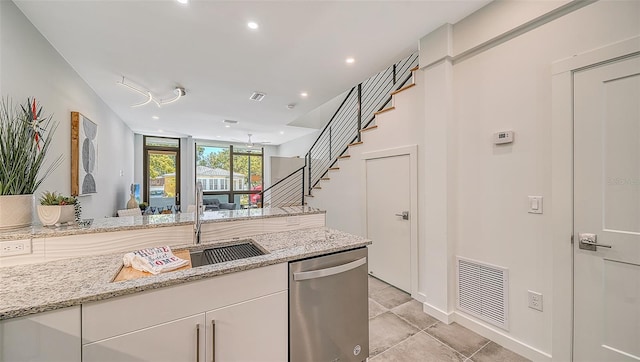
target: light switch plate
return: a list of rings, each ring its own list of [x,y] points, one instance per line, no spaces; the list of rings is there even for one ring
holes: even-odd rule
[[[528,196],[528,211],[529,213],[538,214],[542,214],[543,212],[543,197],[541,196]]]

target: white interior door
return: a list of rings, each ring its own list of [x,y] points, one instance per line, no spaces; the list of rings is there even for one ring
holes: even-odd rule
[[[634,57],[578,72],[574,75],[574,361],[640,361],[640,57]],[[588,245],[594,241],[602,246]]]
[[[367,237],[374,242],[369,248],[369,270],[370,274],[404,291],[411,292],[411,224],[414,215],[410,215],[411,199],[411,167],[409,154],[389,157],[366,159],[366,173]],[[399,216],[406,212],[408,217]]]

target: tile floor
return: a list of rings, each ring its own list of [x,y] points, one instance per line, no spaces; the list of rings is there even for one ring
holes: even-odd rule
[[[422,304],[412,299],[408,294],[373,277],[369,277],[369,314],[370,356],[369,361],[375,362],[392,361],[449,361],[472,362],[520,362],[529,360],[455,323],[447,325],[426,314],[422,310]]]

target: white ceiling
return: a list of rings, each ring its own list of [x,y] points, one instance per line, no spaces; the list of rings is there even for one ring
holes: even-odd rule
[[[57,1],[14,0],[17,5],[45,37],[109,106],[137,133],[160,135],[191,136],[201,139],[224,140],[245,140],[250,132],[255,142],[268,141],[279,144],[309,133],[312,129],[287,125],[356,84],[416,50],[420,38],[444,23],[454,23],[486,4],[489,0],[398,1],[191,1],[185,6],[174,0],[98,1],[93,0]],[[116,84],[124,76],[126,81],[147,89],[160,98],[171,98],[176,86],[183,86],[188,94],[177,102],[159,108],[152,103],[136,108],[129,107],[146,99],[142,96]],[[249,97],[254,90],[268,94],[262,102],[250,101]],[[224,128],[223,118],[240,122],[230,128]],[[258,22],[259,30],[251,30],[246,26],[249,21]],[[345,63],[347,56],[357,60],[351,66]],[[287,104],[297,104],[292,110],[287,109]],[[306,98],[299,96],[304,91],[310,95]]]

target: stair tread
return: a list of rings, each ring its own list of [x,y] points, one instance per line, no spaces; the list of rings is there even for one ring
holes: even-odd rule
[[[338,170],[341,168],[337,167],[333,167],[331,168],[327,169],[329,170]]]
[[[337,158],[339,159],[344,159],[349,158],[352,156],[348,155],[342,155]]]
[[[355,142],[348,145],[349,146],[354,146],[359,145],[364,143],[361,141],[358,142]]]
[[[399,93],[403,91],[411,88],[415,86],[416,84],[414,83],[412,83],[410,84],[392,92],[391,95],[394,95]]]
[[[376,125],[372,126],[359,130],[361,131],[358,132],[364,132],[372,130],[378,128],[378,126]]]
[[[322,189],[322,187],[318,186],[314,186],[313,189]]]
[[[319,179],[321,180],[330,180],[330,178],[326,177],[324,178]]]
[[[395,108],[393,105],[392,107],[386,108],[381,110],[374,113],[374,116],[377,115],[390,111],[395,109]]]
[[[306,194],[305,197],[314,197],[314,195],[310,194]]]
[[[411,71],[414,72],[412,71],[417,71],[419,69],[419,65],[417,65],[413,68],[409,70]]]

